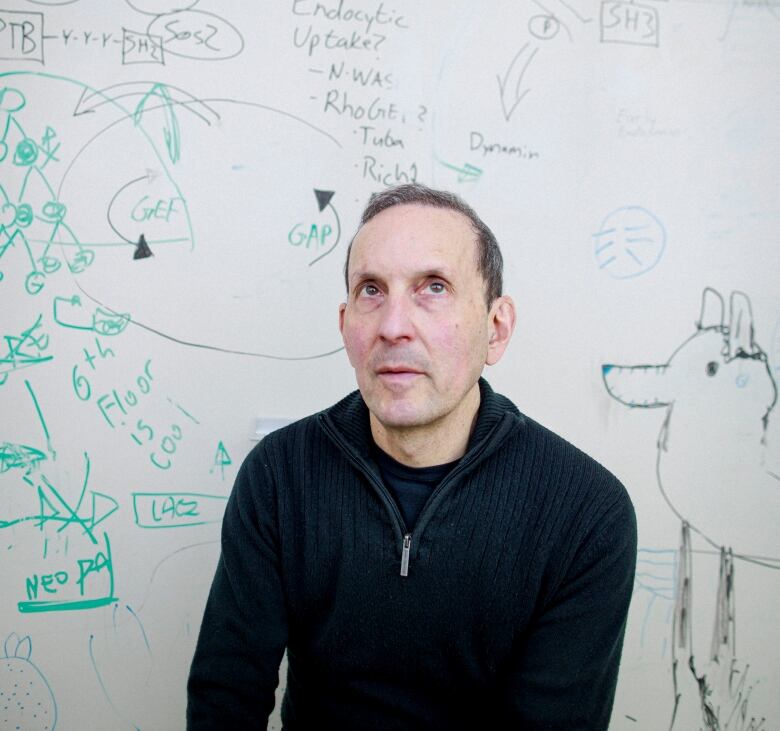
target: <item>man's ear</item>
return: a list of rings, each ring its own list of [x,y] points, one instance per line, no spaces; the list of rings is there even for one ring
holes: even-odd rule
[[[486,360],[486,365],[492,365],[498,362],[506,349],[515,327],[516,313],[514,302],[508,295],[503,295],[493,302],[488,315],[488,348]]]
[[[343,338],[345,313],[346,307],[346,303],[341,303],[339,306],[339,329]]]

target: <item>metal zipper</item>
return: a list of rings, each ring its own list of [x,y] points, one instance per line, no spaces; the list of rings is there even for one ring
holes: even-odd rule
[[[407,533],[404,537],[403,541],[401,563],[400,575],[404,577],[408,576],[410,550],[411,546],[411,534]]]

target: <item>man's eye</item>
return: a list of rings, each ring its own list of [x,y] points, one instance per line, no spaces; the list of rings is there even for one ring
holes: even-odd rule
[[[361,287],[358,292],[359,295],[372,297],[379,294],[379,289],[376,285],[370,284],[366,284]]]
[[[441,282],[435,281],[429,283],[426,288],[434,294],[443,294],[446,290],[446,286]]]

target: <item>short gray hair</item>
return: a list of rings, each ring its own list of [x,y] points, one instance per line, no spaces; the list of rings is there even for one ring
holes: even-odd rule
[[[361,216],[359,231],[362,227],[383,210],[399,205],[408,204],[416,204],[452,210],[466,216],[470,221],[476,237],[477,249],[477,267],[484,280],[487,306],[489,309],[495,299],[501,296],[503,288],[503,258],[495,236],[489,228],[469,205],[456,195],[447,191],[437,190],[418,183],[407,183],[372,194]],[[345,283],[349,292],[348,270],[354,236],[348,246],[344,268]]]

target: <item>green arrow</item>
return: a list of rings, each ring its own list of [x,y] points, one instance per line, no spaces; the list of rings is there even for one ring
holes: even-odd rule
[[[458,182],[470,181],[478,179],[482,175],[483,171],[482,169],[466,162],[462,167],[452,164],[437,158],[437,162],[443,166],[458,173]]]

